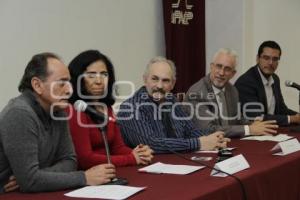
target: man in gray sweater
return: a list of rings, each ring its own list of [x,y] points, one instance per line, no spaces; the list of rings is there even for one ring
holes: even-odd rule
[[[22,192],[33,192],[52,191],[89,185],[98,185],[108,182],[115,177],[115,167],[110,164],[106,164],[98,165],[86,171],[77,171],[77,165],[76,156],[74,151],[67,124],[63,110],[68,106],[67,100],[71,94],[72,89],[69,83],[70,75],[67,68],[55,54],[49,53],[43,53],[34,56],[27,66],[19,87],[21,95],[9,101],[8,105],[4,108],[0,115],[0,193],[10,191],[19,187]]]

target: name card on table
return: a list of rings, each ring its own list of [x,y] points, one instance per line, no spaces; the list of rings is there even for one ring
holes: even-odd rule
[[[293,153],[300,150],[300,145],[297,139],[296,138],[289,140],[281,142],[280,142],[274,146],[270,151],[277,152],[272,155],[278,155],[283,156],[287,155],[291,153]]]
[[[249,164],[242,154],[239,154],[239,155],[232,157],[223,161],[219,162],[215,164],[214,168],[221,170],[230,174],[233,174],[237,172],[241,171],[250,167]],[[224,177],[228,176],[227,174],[220,172],[219,172],[216,170],[212,170],[211,175],[211,176]]]

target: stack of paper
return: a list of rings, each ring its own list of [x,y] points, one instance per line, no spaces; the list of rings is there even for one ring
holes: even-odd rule
[[[280,142],[285,141],[294,137],[290,136],[286,135],[288,134],[279,134],[275,136],[270,135],[256,136],[252,136],[241,138],[241,140],[249,140],[266,141],[271,141]]]
[[[200,169],[204,168],[204,166],[200,166],[182,165],[178,165],[166,164],[159,162],[156,163],[151,165],[140,169],[137,171],[141,172],[154,173],[159,173],[176,174],[183,175],[191,173]]]
[[[71,197],[88,198],[93,198],[110,199],[117,200],[121,199],[125,199],[140,191],[144,189],[146,187],[135,187],[116,185],[103,185],[99,186],[88,186],[65,194],[65,196]]]

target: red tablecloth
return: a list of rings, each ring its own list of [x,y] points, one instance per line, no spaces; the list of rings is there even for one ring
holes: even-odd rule
[[[286,156],[275,156],[271,154],[270,149],[277,143],[273,142],[245,141],[234,139],[229,145],[238,148],[232,152],[236,155],[242,153],[250,164],[250,168],[234,174],[242,180],[246,190],[248,200],[295,200],[300,199],[300,151]],[[146,186],[147,188],[131,197],[130,199],[178,199],[225,200],[237,200],[242,199],[242,194],[241,189],[237,181],[230,177],[223,178],[210,176],[211,169],[206,168],[188,175],[145,174],[137,172],[138,167],[123,167],[117,169],[118,176],[127,178],[130,186]],[[59,192],[28,194],[24,194],[16,192],[0,195],[0,200],[27,200],[38,199],[45,200],[74,199],[63,195],[66,191],[57,191]],[[154,162],[158,161],[171,164],[185,164],[196,165],[196,164],[173,155],[156,155]],[[206,156],[211,156],[216,157],[216,154],[200,154]],[[185,154],[185,156],[190,157],[196,154]],[[206,162],[211,165],[214,165],[214,161]],[[294,134],[300,140],[300,134]]]

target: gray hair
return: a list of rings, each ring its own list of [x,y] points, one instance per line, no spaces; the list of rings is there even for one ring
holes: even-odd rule
[[[234,68],[235,69],[237,65],[238,61],[238,56],[236,51],[232,49],[228,48],[221,48],[214,54],[213,58],[213,62],[215,60],[218,55],[224,53],[222,54],[226,54],[234,58],[235,61]]]
[[[161,62],[165,62],[166,63],[170,66],[173,76],[173,80],[176,80],[176,67],[173,61],[169,60],[164,57],[160,56],[159,56],[152,58],[147,65],[145,70],[144,72],[144,76],[147,76],[149,73],[150,68],[153,64]]]

